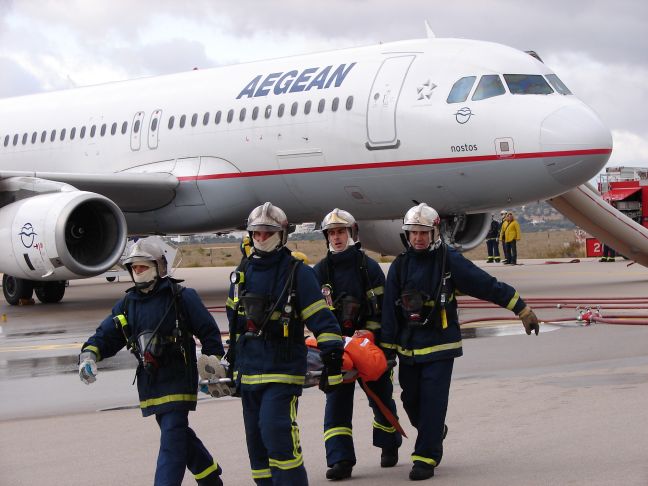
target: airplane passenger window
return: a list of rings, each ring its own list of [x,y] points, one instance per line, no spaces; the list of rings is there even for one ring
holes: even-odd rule
[[[265,109],[265,111],[264,115],[266,119],[270,118],[270,117],[272,113],[272,107],[271,105],[267,105]]]
[[[79,136],[81,140],[82,139],[85,137],[86,130],[86,127],[82,125]]]
[[[19,135],[17,134],[15,134],[13,138],[13,146],[16,146],[18,142]]]
[[[191,126],[194,127],[195,127],[197,123],[198,116],[195,112],[192,116],[191,122]]]
[[[74,139],[76,135],[76,127],[72,127],[70,131],[70,140],[74,140]]]
[[[231,108],[228,112],[227,117],[227,122],[230,123],[232,122],[234,114],[234,110],[232,109]]]
[[[4,147],[7,147],[9,142],[10,136],[8,135],[6,135],[4,141]]]
[[[22,139],[22,145],[25,145],[27,141],[28,135],[27,133],[24,133]]]
[[[56,138],[56,130],[52,130],[50,136],[50,142],[54,142]]]
[[[102,124],[100,131],[100,134],[102,137],[105,136],[106,130],[106,123]]]
[[[111,135],[115,136],[117,129],[117,124],[118,123],[114,122],[113,123],[111,126]]]
[[[180,128],[184,128],[186,121],[186,115],[183,114],[180,118],[179,125]]]
[[[284,114],[285,108],[285,103],[284,105],[283,103],[278,106],[277,115],[280,119]]]
[[[293,102],[292,106],[291,107],[291,115],[294,116],[296,115],[298,108],[298,102]]]
[[[44,143],[46,140],[47,136],[47,132],[45,129],[41,134],[41,140],[40,138],[41,143]],[[6,147],[6,144],[5,145]]]
[[[122,134],[126,134],[127,133],[128,123],[129,122],[125,121],[122,123],[121,132]]]
[[[322,113],[324,111],[325,107],[325,99],[321,99],[318,104],[318,113]]]
[[[171,116],[168,121],[168,129],[171,130],[173,128],[175,120],[175,117],[173,116]]]
[[[61,140],[59,141],[64,141],[66,133],[66,129],[65,128],[61,130],[59,139]]]
[[[245,120],[246,114],[246,108],[242,108],[240,111],[239,116],[239,121],[242,122]]]
[[[509,90],[512,94],[542,94],[544,95],[553,93],[553,90],[546,80],[540,75],[516,74],[504,74],[504,78],[508,86]]]
[[[258,118],[259,108],[260,107],[256,106],[253,108],[252,115],[252,120],[256,120]]]
[[[157,130],[158,122],[158,118],[154,118],[151,122],[151,131],[154,132]]]
[[[353,105],[353,100],[354,102],[353,96],[349,96],[346,101],[346,110],[349,111],[352,109]]]
[[[136,120],[134,124],[134,125],[133,129],[134,133],[139,133],[140,127],[140,120]],[[91,133],[91,136],[94,136],[94,133]],[[94,127],[93,125],[93,129],[94,131]]]
[[[446,101],[448,104],[464,102],[467,98],[474,83],[476,79],[476,76],[469,76],[461,78],[455,82],[450,92]]]
[[[33,132],[31,139],[31,144],[35,144],[37,137],[37,132]]]
[[[311,110],[311,106],[312,104],[310,100],[306,102],[304,106],[304,114],[307,115],[309,114]]]
[[[210,113],[209,112],[205,112],[203,116],[203,125],[206,126],[209,122],[210,117]]]
[[[336,97],[332,100],[331,110],[335,113],[338,109],[339,105],[339,99],[340,98]]]
[[[90,130],[90,136],[92,139],[95,135],[96,131],[96,125],[92,125],[91,129]],[[138,123],[137,121],[135,126],[138,127]]]
[[[549,74],[545,76],[549,82],[556,92],[563,95],[571,95],[572,93],[567,87],[559,78],[556,74]]]
[[[221,120],[221,117],[222,115],[220,110],[216,112],[215,119],[215,124],[219,124]]]
[[[505,94],[505,89],[499,76],[500,75],[483,75],[480,80],[471,99],[475,101],[481,100]]]

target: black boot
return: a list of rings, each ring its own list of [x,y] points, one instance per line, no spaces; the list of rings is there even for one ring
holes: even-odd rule
[[[380,465],[385,468],[390,467],[394,467],[398,462],[398,448],[382,448],[381,459]]]
[[[326,478],[330,480],[341,480],[346,479],[351,477],[353,465],[352,461],[340,461],[332,466],[326,473]]]
[[[433,466],[418,462],[415,462],[409,474],[409,479],[415,481],[428,479],[434,476],[434,466]]]

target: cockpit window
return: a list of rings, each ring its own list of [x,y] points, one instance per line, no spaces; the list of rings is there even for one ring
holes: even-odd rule
[[[545,76],[551,85],[555,90],[557,92],[563,95],[571,95],[572,93],[568,88],[559,78],[556,74],[549,74]]]
[[[467,76],[469,77],[464,77],[455,82],[449,94],[447,99],[447,103],[457,103],[464,102],[467,98],[474,83],[476,79],[476,76]]]
[[[540,75],[516,74],[504,74],[504,77],[509,89],[512,94],[549,94],[553,93],[553,90],[546,80]]]
[[[471,99],[475,101],[481,100],[505,94],[505,89],[499,76],[497,75],[483,75],[481,78]]]

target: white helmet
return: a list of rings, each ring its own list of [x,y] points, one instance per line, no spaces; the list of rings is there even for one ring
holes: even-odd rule
[[[286,215],[282,209],[267,202],[253,209],[248,218],[246,230],[250,233],[250,237],[254,243],[252,236],[252,232],[256,231],[273,232],[281,232],[280,239],[280,243],[277,248],[286,244],[289,232],[289,225]]]
[[[358,230],[358,225],[354,217],[347,211],[336,208],[326,215],[322,221],[321,228],[326,239],[328,237],[327,233],[329,229],[336,228],[340,228],[344,227],[349,229],[351,239],[357,242]]]
[[[405,215],[403,220],[403,224],[402,228],[405,232],[407,237],[409,231],[431,231],[431,243],[434,244],[439,239],[440,235],[439,227],[440,223],[440,218],[437,211],[424,203],[420,203],[420,204],[409,209]]]
[[[151,236],[140,239],[134,243],[127,256],[122,262],[131,275],[133,275],[131,267],[133,263],[147,261],[154,262],[157,268],[157,273],[160,278],[165,278],[168,274],[168,263],[164,252],[165,244],[159,236]]]

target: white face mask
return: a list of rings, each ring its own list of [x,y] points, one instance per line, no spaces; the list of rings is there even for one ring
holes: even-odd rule
[[[157,267],[150,262],[133,262],[134,265],[146,265],[148,269],[138,274],[133,271],[132,276],[134,282],[139,290],[145,293],[149,292],[153,287],[158,276]],[[143,285],[141,284],[148,284],[149,285]]]
[[[273,251],[281,242],[281,237],[280,232],[275,232],[269,237],[264,241],[258,241],[255,239],[253,239],[253,244],[256,249],[262,252],[266,252],[267,253]]]

